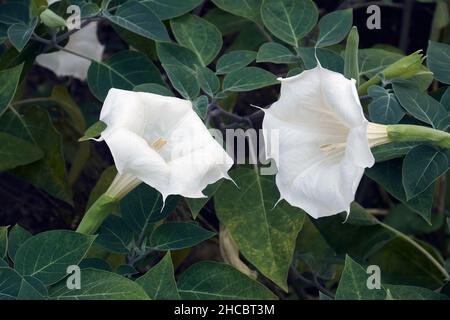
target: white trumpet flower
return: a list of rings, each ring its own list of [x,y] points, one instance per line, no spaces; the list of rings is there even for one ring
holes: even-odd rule
[[[99,41],[97,34],[97,22],[92,22],[69,37],[68,42],[64,48],[69,51],[64,51],[62,50],[50,53],[38,55],[36,59],[37,64],[53,71],[58,76],[72,76],[83,81],[87,78],[87,73],[92,60],[96,61],[100,61],[102,58],[104,47]]]
[[[118,175],[106,194],[114,198],[120,198],[142,181],[159,191],[164,199],[169,195],[175,194],[193,198],[205,197],[202,191],[209,184],[213,183],[222,178],[229,178],[227,171],[233,166],[233,161],[218,142],[211,135],[201,120],[195,112],[190,101],[150,93],[111,89],[106,98],[99,119],[108,125],[101,135],[101,139],[105,140],[113,156],[118,171]]]
[[[349,212],[350,204],[355,199],[355,194],[365,168],[373,166],[374,160],[370,147],[389,142],[386,126],[368,122],[364,116],[355,85],[355,81],[346,79],[343,75],[326,69],[319,65],[315,68],[305,71],[298,75],[281,80],[280,99],[265,111],[263,126],[264,132],[279,130],[279,146],[275,149],[266,142],[266,157],[275,159],[278,169],[276,183],[280,192],[280,197],[292,205],[302,209],[315,218],[333,215],[344,211]]]

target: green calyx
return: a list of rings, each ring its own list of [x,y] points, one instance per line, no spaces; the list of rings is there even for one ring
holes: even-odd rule
[[[106,194],[104,194],[95,201],[85,214],[83,218],[76,231],[83,234],[89,235],[93,235],[98,229],[105,219],[113,212],[118,200]]]
[[[400,124],[396,125],[387,125],[387,132],[389,140],[393,142],[404,142],[421,141],[428,142],[436,146],[447,149],[450,148],[450,134],[447,132],[427,127],[415,125],[403,125]]]

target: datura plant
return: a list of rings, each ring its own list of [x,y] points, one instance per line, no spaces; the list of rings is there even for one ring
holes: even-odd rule
[[[0,2],[0,282],[0,299],[132,299],[136,300],[225,299],[373,299],[450,299],[450,189],[448,175],[450,142],[449,126],[450,86],[449,4],[445,1],[376,2],[385,16],[379,26],[364,1],[338,1],[325,5],[323,1],[301,0],[59,0],[18,0]],[[435,13],[416,22],[430,30],[429,38],[401,21],[410,21],[413,9]]]

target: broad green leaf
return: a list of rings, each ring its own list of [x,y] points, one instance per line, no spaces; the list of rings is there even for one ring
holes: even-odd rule
[[[367,285],[368,278],[370,274],[367,274],[365,269],[348,256],[346,256],[344,269],[335,296],[336,300],[383,300],[386,296],[386,292],[380,285],[380,289],[369,289]]]
[[[359,36],[357,27],[353,27],[348,35],[347,42],[344,54],[344,74],[347,78],[356,80],[356,87],[359,87],[359,73],[358,56]]]
[[[309,33],[316,24],[318,17],[318,9],[312,0],[281,0],[277,1],[269,0],[263,0],[261,8],[261,14],[264,24],[270,32],[278,38],[291,45],[298,47],[299,45],[299,40]]]
[[[46,110],[36,107],[31,107],[26,110],[24,116],[18,116],[12,112],[5,113],[0,119],[0,130],[9,133],[36,145],[44,152],[44,158],[27,165],[18,167],[9,171],[16,176],[31,183],[38,188],[43,190],[50,195],[66,202],[72,205],[72,191],[68,181],[64,157],[62,151],[62,142],[60,134],[54,127],[49,115]]]
[[[346,37],[350,30],[352,26],[353,20],[353,14],[352,9],[347,9],[343,10],[340,10],[329,13],[322,17],[319,22],[319,27],[320,33],[315,47],[324,47],[332,45],[340,42]]]
[[[84,258],[79,264],[80,269],[95,269],[107,271],[112,271],[111,265],[105,260],[100,258]]]
[[[50,289],[49,293],[52,299],[61,300],[149,300],[149,298],[143,289],[135,282],[115,273],[101,270],[92,269],[82,270],[82,282],[81,289],[75,290],[68,289],[65,280],[62,281]]]
[[[29,18],[29,11],[27,6],[21,3],[16,1],[16,2],[5,3],[0,5],[0,23],[2,23],[10,25],[16,23],[24,23],[28,22]]]
[[[291,63],[295,63],[299,61],[299,58],[294,55],[289,49],[282,45],[274,42],[265,43],[259,48],[256,59],[256,62],[266,62],[286,64]]]
[[[145,290],[145,291],[150,298],[154,300],[179,300],[180,296],[178,292],[177,285],[174,276],[174,268],[173,266],[170,252],[165,254],[165,255],[158,264],[155,265],[142,276],[135,281]]]
[[[382,286],[390,291],[393,300],[447,300],[450,298],[446,296],[425,288],[413,286],[395,285],[386,284]]]
[[[44,154],[40,148],[34,144],[22,139],[7,133],[0,132],[0,171],[3,171],[31,163],[43,158]]]
[[[24,277],[11,268],[5,267],[0,267],[0,300],[43,300],[47,294],[46,288],[44,286],[38,279],[31,277]]]
[[[7,31],[8,38],[13,45],[19,52],[23,49],[30,39],[38,23],[38,18],[34,18],[29,24],[21,23],[16,23],[10,26]]]
[[[256,52],[247,50],[235,50],[237,51],[232,51],[223,55],[218,59],[216,67],[216,74],[225,74],[245,67],[256,59]]]
[[[157,227],[153,232],[150,238],[149,245],[152,248],[156,250],[176,250],[191,247],[212,237],[216,234],[205,229],[192,222],[168,222]]]
[[[369,87],[368,94],[372,98],[372,102],[369,105],[369,112],[370,120],[377,123],[386,124],[395,124],[399,122],[404,117],[405,113],[393,93],[377,85],[372,85],[374,86]]]
[[[192,102],[194,111],[196,112],[199,117],[203,120],[205,119],[207,115],[207,111],[209,103],[209,100],[207,96],[203,95],[197,98]]]
[[[257,89],[276,84],[279,84],[275,75],[263,69],[255,67],[246,67],[231,72],[226,75],[223,82],[223,91],[231,91],[238,92],[249,91]]]
[[[107,10],[103,11],[104,16],[113,23],[130,31],[150,39],[157,41],[170,41],[170,38],[164,25],[151,9],[140,1],[133,1],[124,2],[117,10],[114,15],[110,14]]]
[[[115,215],[109,215],[103,223],[98,231],[98,235],[95,241],[95,244],[99,245],[111,252],[120,253],[128,253],[130,250],[130,245],[133,239],[133,233],[127,226],[124,222],[122,218]]]
[[[427,145],[420,145],[408,152],[403,162],[402,173],[402,182],[405,190],[406,196],[408,200],[413,198],[421,193],[426,189],[438,178],[448,170],[449,166],[449,162],[446,153]]]
[[[25,229],[19,225],[15,225],[10,231],[9,233],[8,242],[8,255],[13,261],[15,260],[15,256],[17,251],[22,244],[24,242],[33,235]]]
[[[223,10],[231,13],[235,15],[244,17],[257,23],[261,21],[260,10],[261,4],[261,0],[212,0],[214,4],[218,7]]]
[[[373,167],[365,170],[365,174],[378,183],[388,192],[393,196],[402,202],[418,214],[428,222],[430,222],[432,202],[433,202],[433,186],[429,187],[418,196],[407,201],[407,199],[402,182],[402,163],[401,159],[396,159],[378,163]]]
[[[444,220],[444,215],[436,213],[431,215],[431,224],[428,223],[422,218],[404,204],[399,204],[394,207],[390,209],[383,222],[392,227],[406,234],[418,235],[430,233],[435,231],[442,227]]]
[[[202,66],[197,56],[189,49],[173,43],[157,43],[157,53],[159,59],[163,65],[179,65],[184,66],[188,68],[193,72],[195,72],[197,66]]]
[[[174,96],[172,92],[166,87],[159,84],[151,83],[146,83],[137,86],[133,88],[133,91],[138,92],[144,92],[157,94],[167,96]]]
[[[222,36],[219,30],[211,23],[206,20],[194,15],[184,15],[184,16],[171,21],[172,30],[178,43],[189,49],[196,54],[203,66],[207,66],[212,62],[219,52],[222,46]]]
[[[317,66],[316,54],[317,54],[317,58],[320,62],[321,65],[325,68],[339,73],[343,73],[344,67],[344,61],[341,56],[330,50],[321,48],[302,48],[304,47],[298,49],[299,54],[304,63],[306,69],[311,69]]]
[[[8,227],[6,226],[1,226],[0,229],[0,260],[2,260],[6,257],[7,253],[8,243]]]
[[[11,102],[15,94],[17,87],[19,83],[20,77],[23,67],[23,65],[18,65],[18,66],[5,70],[0,71],[0,83],[2,83],[0,90],[0,116]]]
[[[77,141],[81,142],[89,140],[95,138],[99,137],[104,130],[105,130],[107,126],[106,123],[100,120],[99,120],[89,127],[85,132],[84,136],[78,139],[80,140]]]
[[[450,111],[450,87],[447,87],[446,91],[444,93],[441,98],[440,103],[445,107],[447,111]]]
[[[405,80],[393,80],[393,86],[394,92],[398,100],[404,109],[417,119],[429,124],[434,128],[439,129],[444,129],[447,125],[447,121],[441,121],[447,117],[447,111],[439,102],[426,93],[419,91],[415,85],[409,81]]]
[[[207,67],[197,67],[196,72],[198,81],[201,88],[208,96],[213,97],[215,93],[219,91],[220,87],[220,83],[219,79],[213,71]]]
[[[164,85],[159,72],[155,65],[143,54],[138,52],[123,51],[115,54],[105,61],[101,62],[92,62],[88,72],[88,77],[87,81],[90,89],[96,98],[102,101],[106,98],[109,89],[114,88],[127,90],[131,90],[137,85],[150,82]]]
[[[186,202],[188,205],[191,211],[193,218],[195,219],[198,215],[200,211],[217,191],[222,183],[223,183],[223,179],[220,180],[212,184],[210,184],[203,190],[203,194],[204,194],[208,197],[206,198],[185,198]]]
[[[192,10],[196,7],[200,5],[204,0],[185,0],[181,1],[177,0],[143,0],[142,3],[148,7],[162,20],[174,18],[182,15]]]
[[[278,191],[273,177],[259,175],[257,171],[250,169],[237,169],[232,172],[231,176],[239,188],[229,181],[225,181],[217,192],[215,198],[216,211],[220,221],[230,232],[243,256],[268,278],[287,291],[287,277],[295,247],[296,238],[303,225],[305,214],[302,210],[292,207],[285,202],[281,202],[275,206],[279,197]]]
[[[443,83],[450,84],[450,45],[448,44],[440,43],[432,41],[429,41],[427,53],[427,64],[429,68],[433,73],[435,78]]]
[[[373,155],[374,155],[376,162],[381,162],[401,157],[405,156],[409,151],[420,144],[420,142],[396,142],[387,144],[377,146],[371,149]]]
[[[221,263],[209,261],[203,261],[193,265],[184,272],[180,277],[177,283],[180,295],[182,299],[191,300],[235,300],[276,299],[276,296],[268,289],[261,284],[241,273],[232,267],[228,265]]]
[[[195,76],[195,73],[187,67],[183,65],[173,64],[174,65],[164,64],[162,66],[166,72],[169,79],[173,86],[179,93],[183,98],[188,100],[192,100],[199,95],[200,91],[200,86]]]
[[[85,255],[91,246],[95,238],[94,236],[87,236],[75,232],[63,230],[56,230],[54,231],[49,231],[38,234],[28,239],[21,245],[16,254],[15,259],[15,268],[22,276],[32,276],[40,280],[47,285],[54,284],[66,276],[66,270],[69,265],[77,265]]]
[[[247,26],[252,24],[252,22],[240,16],[235,15],[222,10],[216,7],[210,10],[202,17],[215,25],[219,30],[224,37],[231,34],[240,32],[242,30]]]
[[[121,215],[125,223],[137,234],[146,233],[151,224],[165,218],[173,211],[177,204],[179,198],[176,196],[171,196],[167,198],[165,204],[163,204],[162,197],[158,191],[143,183],[132,191],[121,200],[120,203]]]

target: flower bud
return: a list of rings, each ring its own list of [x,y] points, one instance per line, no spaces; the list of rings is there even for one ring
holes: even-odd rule
[[[66,23],[64,19],[51,10],[47,8],[40,14],[40,18],[43,23],[47,26],[52,28],[65,27]]]

